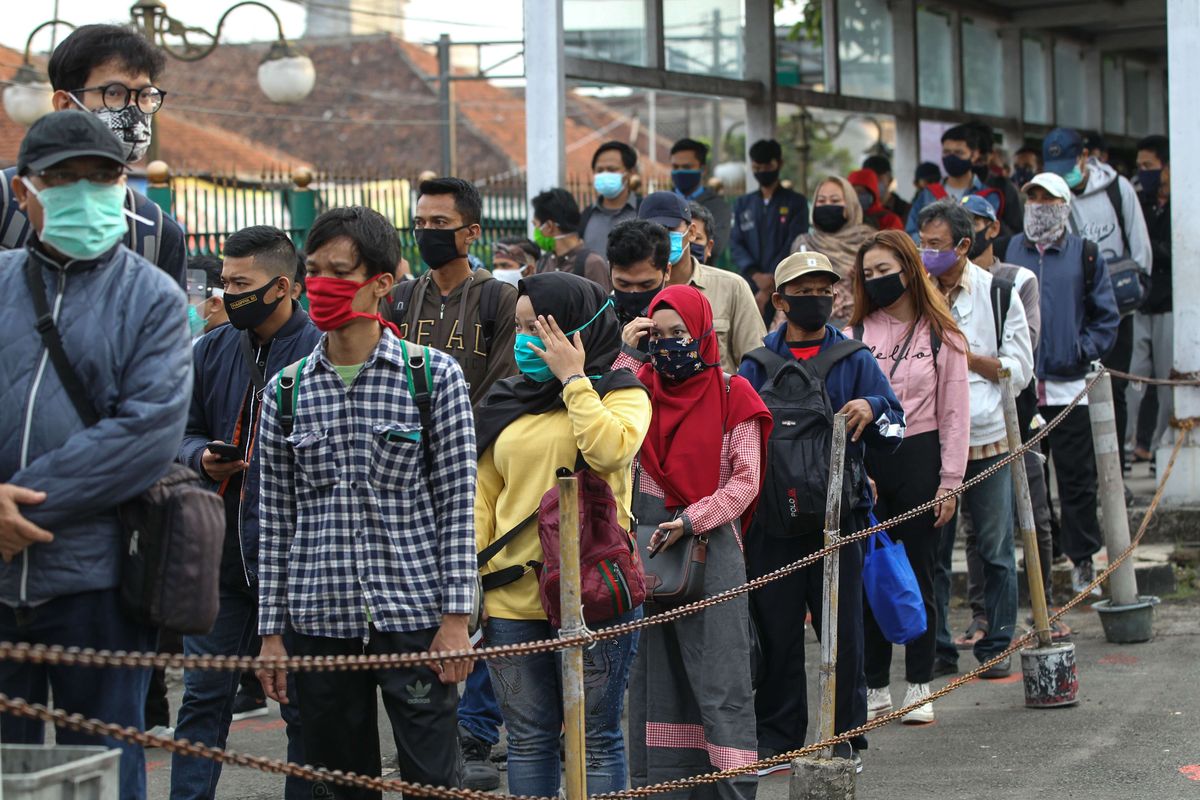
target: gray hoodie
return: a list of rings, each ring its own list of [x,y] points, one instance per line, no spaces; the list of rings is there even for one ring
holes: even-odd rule
[[[1092,157],[1088,162],[1087,184],[1083,193],[1073,197],[1070,227],[1073,233],[1096,242],[1105,260],[1110,262],[1127,257],[1132,258],[1146,275],[1150,274],[1152,263],[1152,249],[1143,213],[1136,192],[1128,180],[1118,175],[1114,169]],[[1128,244],[1122,241],[1121,228],[1107,189],[1114,180],[1118,182]]]

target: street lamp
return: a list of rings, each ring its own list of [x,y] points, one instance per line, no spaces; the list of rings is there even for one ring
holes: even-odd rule
[[[6,114],[17,123],[26,127],[30,126],[42,116],[53,110],[52,101],[53,90],[48,80],[32,63],[31,48],[34,36],[44,28],[59,24],[75,27],[69,23],[56,19],[42,23],[35,28],[28,37],[24,51],[23,63],[16,73],[12,82],[3,92],[3,105]]]

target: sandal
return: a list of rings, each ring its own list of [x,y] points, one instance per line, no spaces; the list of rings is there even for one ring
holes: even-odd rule
[[[973,619],[963,635],[954,639],[953,643],[958,650],[972,650],[976,643],[986,637],[988,632],[987,627],[982,620],[977,619]]]

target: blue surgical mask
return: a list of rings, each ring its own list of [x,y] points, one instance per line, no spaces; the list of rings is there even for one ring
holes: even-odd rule
[[[616,198],[622,191],[624,184],[624,173],[604,172],[595,174],[593,182],[595,190],[602,196],[608,199]]]
[[[1069,188],[1074,189],[1079,186],[1083,179],[1083,175],[1077,163],[1071,171],[1062,176]]]
[[[194,338],[203,332],[209,320],[205,317],[201,317],[195,305],[188,305],[188,318],[190,335]]]
[[[41,241],[73,259],[89,260],[97,258],[107,252],[124,237],[128,229],[125,219],[126,188],[121,184],[104,185],[82,180],[70,184],[37,190],[27,178],[23,178],[25,185],[37,198],[43,209],[44,223],[39,235]]]
[[[684,251],[684,241],[685,233],[681,232],[669,231],[670,246],[669,259],[669,264],[676,264],[682,259]]]
[[[514,348],[514,356],[516,365],[519,371],[530,379],[540,383],[546,383],[554,377],[553,372],[540,356],[527,346],[531,344],[544,351],[545,346],[541,338],[532,334],[519,333],[515,335]],[[567,333],[568,338],[585,329],[610,307],[614,303],[610,297],[600,308],[593,317],[581,326]]]

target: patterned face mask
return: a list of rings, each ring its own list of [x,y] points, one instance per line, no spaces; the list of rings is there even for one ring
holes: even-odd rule
[[[1025,207],[1024,214],[1024,230],[1027,238],[1034,243],[1044,243],[1056,241],[1063,235],[1071,210],[1069,205],[1065,203],[1038,203],[1028,202]]]
[[[80,109],[94,114],[105,123],[119,140],[127,146],[126,163],[133,163],[141,160],[145,155],[151,143],[151,118],[134,105],[130,105],[119,111],[104,108],[93,111],[82,104],[78,99],[71,95],[70,97]]]
[[[712,331],[697,339],[669,338],[661,338],[651,344],[650,356],[654,369],[665,378],[674,382],[681,382],[701,372],[712,365],[704,361],[700,354],[701,341]]]

